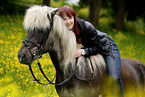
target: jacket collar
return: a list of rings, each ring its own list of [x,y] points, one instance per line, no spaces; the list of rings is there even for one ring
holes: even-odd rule
[[[77,18],[77,22],[80,29],[83,34],[85,31],[85,27],[86,29],[85,24],[85,20],[83,19]]]

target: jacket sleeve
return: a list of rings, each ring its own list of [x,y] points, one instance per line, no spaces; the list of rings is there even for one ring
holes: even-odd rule
[[[86,28],[86,34],[87,36],[86,37],[88,41],[92,44],[91,46],[84,49],[86,53],[84,56],[86,57],[90,57],[88,56],[99,54],[97,53],[101,52],[102,47],[101,44],[97,31],[91,23],[87,22],[85,22]]]

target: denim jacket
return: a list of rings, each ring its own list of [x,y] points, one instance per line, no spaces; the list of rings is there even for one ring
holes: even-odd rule
[[[99,31],[95,29],[93,25],[90,23],[82,19],[77,18],[79,29],[80,27],[81,33],[82,44],[84,47],[84,49],[86,53],[86,54],[83,56],[88,57],[92,55],[100,54],[105,55],[112,55],[113,45],[112,46],[113,42],[113,41],[111,37],[105,33]]]

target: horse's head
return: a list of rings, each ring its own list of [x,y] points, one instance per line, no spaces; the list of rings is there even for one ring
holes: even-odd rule
[[[50,38],[49,38],[51,33],[50,33],[52,29],[53,23],[53,18],[57,11],[57,9],[56,8],[52,8],[45,6],[34,6],[30,8],[29,8],[26,13],[24,20],[24,27],[27,31],[27,36],[25,40],[23,40],[22,46],[18,53],[18,58],[21,63],[29,65],[36,59],[41,57],[41,55],[49,51],[52,47],[52,42]],[[47,45],[46,43],[47,41]]]

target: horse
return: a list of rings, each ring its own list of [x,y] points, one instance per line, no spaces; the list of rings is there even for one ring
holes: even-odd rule
[[[63,20],[57,13],[58,8],[54,8],[46,6],[40,6],[36,5],[27,9],[24,19],[23,25],[27,32],[27,36],[25,40],[24,39],[21,47],[18,53],[18,58],[20,62],[20,63],[28,65],[31,69],[31,65],[34,60],[41,58],[44,53],[49,53],[51,59],[55,68],[56,72],[56,78],[55,83],[52,83],[52,81],[49,81],[49,84],[54,84],[57,92],[60,97],[98,97],[102,96],[105,97],[105,95],[109,95],[110,91],[115,89],[117,89],[112,86],[113,81],[108,75],[105,62],[101,54],[99,54],[86,58],[82,56],[78,58],[74,58],[75,50],[82,47],[82,45],[77,43],[76,41],[76,37],[73,31],[67,29],[66,25],[65,25]],[[130,90],[134,92],[135,97],[142,97],[145,92],[145,65],[141,62],[137,60],[132,59],[122,58],[121,61],[121,76],[124,87],[124,93],[126,96],[129,90]],[[34,77],[36,81],[41,82]]]

